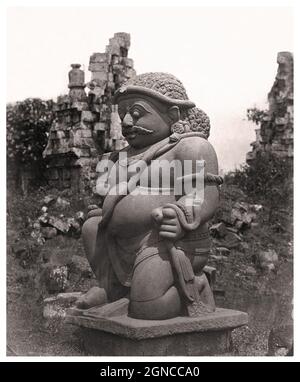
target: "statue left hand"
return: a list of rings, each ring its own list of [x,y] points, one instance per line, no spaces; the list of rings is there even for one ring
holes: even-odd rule
[[[167,207],[160,207],[162,208],[157,208],[152,211],[152,216],[156,222],[159,226],[159,234],[162,238],[174,241],[178,240],[183,237],[184,233],[176,213],[173,208]]]
[[[92,217],[98,216],[102,216],[102,209],[100,208],[97,208],[90,210],[87,215],[87,219],[91,218]]]

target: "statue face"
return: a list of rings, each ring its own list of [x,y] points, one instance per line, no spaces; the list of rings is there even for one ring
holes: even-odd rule
[[[122,129],[122,133],[129,145],[135,148],[141,148],[149,146],[169,136],[170,134],[170,127],[172,123],[168,115],[168,107],[149,97],[136,96],[132,95],[133,96],[125,96],[119,101],[118,110],[121,121]]]

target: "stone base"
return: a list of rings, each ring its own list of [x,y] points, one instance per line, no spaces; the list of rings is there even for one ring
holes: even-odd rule
[[[140,340],[135,340],[109,333],[92,329],[85,329],[81,331],[85,350],[88,354],[96,356],[208,356],[221,355],[231,351],[231,330],[202,333],[188,333],[172,335],[156,338],[152,338]]]
[[[215,312],[195,318],[187,317],[178,317],[167,320],[139,320],[131,318],[126,315],[97,317],[92,317],[76,309],[72,309],[67,316],[67,322],[82,327],[82,337],[87,354],[99,356],[211,356],[228,354],[231,350],[231,331],[235,328],[249,323],[247,313],[226,309],[217,308]]]

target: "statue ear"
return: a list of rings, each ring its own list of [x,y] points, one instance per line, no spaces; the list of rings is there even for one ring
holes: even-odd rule
[[[180,111],[178,107],[179,106],[173,106],[168,109],[168,115],[172,122],[172,124],[173,124],[179,121],[180,119]]]

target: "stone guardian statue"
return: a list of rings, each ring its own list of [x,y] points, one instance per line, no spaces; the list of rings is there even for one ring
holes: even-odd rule
[[[116,93],[114,98],[122,124],[122,133],[129,145],[119,151],[111,153],[100,177],[99,192],[105,196],[102,208],[91,212],[83,227],[82,234],[86,255],[99,283],[99,287],[94,287],[77,301],[77,308],[90,309],[94,306],[114,304],[120,300],[126,301],[129,317],[148,320],[161,320],[181,316],[197,316],[215,311],[213,294],[203,269],[207,263],[211,245],[207,223],[214,214],[219,202],[219,189],[222,179],[218,174],[218,163],[214,149],[207,139],[210,127],[208,117],[189,100],[182,84],[176,77],[167,73],[145,73],[130,79]]]

